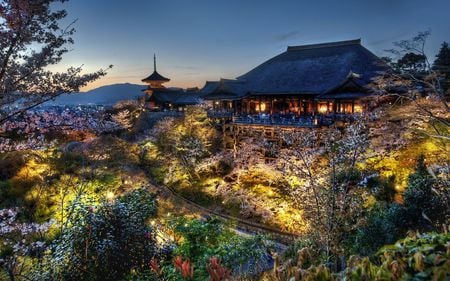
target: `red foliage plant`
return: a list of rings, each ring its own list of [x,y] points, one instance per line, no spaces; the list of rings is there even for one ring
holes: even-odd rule
[[[191,265],[189,259],[183,260],[181,256],[177,256],[174,260],[174,266],[180,271],[182,276],[187,279],[193,279],[194,271],[194,265]]]
[[[160,270],[158,262],[155,258],[152,258],[149,263],[149,264],[151,271],[152,271],[157,274],[160,274]]]
[[[229,279],[231,275],[231,270],[221,266],[220,261],[219,259],[215,257],[211,257],[210,259],[210,263],[206,268],[210,276],[210,281],[220,281],[229,280]]]

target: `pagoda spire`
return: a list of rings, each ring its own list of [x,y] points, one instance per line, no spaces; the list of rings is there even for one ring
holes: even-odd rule
[[[165,77],[161,75],[157,72],[156,61],[156,55],[154,52],[154,58],[153,56],[154,62],[154,70],[152,74],[146,78],[142,79],[141,81],[148,83],[149,83],[151,88],[163,88],[165,87],[161,85],[164,83],[170,81],[170,79]]]

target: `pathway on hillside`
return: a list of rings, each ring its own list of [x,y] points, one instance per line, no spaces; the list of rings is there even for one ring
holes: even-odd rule
[[[182,204],[188,209],[194,212],[197,212],[204,216],[214,216],[219,218],[226,222],[230,222],[236,226],[235,231],[243,235],[250,234],[268,234],[272,236],[274,240],[284,245],[288,245],[292,243],[294,239],[295,239],[301,236],[299,234],[283,231],[279,229],[258,223],[233,216],[227,215],[202,206],[191,200],[182,196],[172,188],[167,186],[157,184],[148,173],[144,167],[143,171],[147,174],[147,178],[152,182],[152,186],[157,190],[161,191],[165,195],[171,197]],[[132,143],[140,144],[148,137],[144,134],[136,138]]]
[[[179,194],[172,188],[154,183],[152,185],[158,190],[159,190],[165,195],[171,197],[177,201],[182,203],[188,209],[194,212],[198,212],[204,216],[214,216],[219,218],[224,221],[234,223],[236,226],[236,231],[245,234],[268,234],[272,236],[276,241],[281,243],[285,245],[290,244],[296,238],[300,237],[300,235],[293,233],[284,231],[271,227],[240,218],[220,213],[213,210],[207,208],[196,203],[191,200],[184,197]]]

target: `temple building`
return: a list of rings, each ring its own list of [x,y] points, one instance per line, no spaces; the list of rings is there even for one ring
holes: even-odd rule
[[[199,92],[209,104],[211,109],[210,113],[211,117],[221,117],[226,118],[232,116],[238,121],[243,119],[254,120],[261,117],[266,118],[268,123],[278,120],[306,121],[307,117],[316,116],[326,117],[359,113],[370,108],[370,97],[375,96],[368,86],[374,79],[384,73],[388,68],[385,62],[361,45],[361,40],[353,40],[309,45],[289,46],[286,51],[272,58],[246,73],[234,79],[222,79],[218,81],[208,81]]]
[[[145,99],[145,104],[148,109],[153,110],[172,110],[183,111],[187,105],[192,105],[200,103],[201,101],[198,94],[198,89],[188,89],[186,90],[178,88],[166,88],[163,84],[170,81],[170,79],[163,76],[156,71],[156,55],[154,55],[154,70],[152,74],[140,81],[144,82],[148,84],[147,89],[143,90],[146,94]]]

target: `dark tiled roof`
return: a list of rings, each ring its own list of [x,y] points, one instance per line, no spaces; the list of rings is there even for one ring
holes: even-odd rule
[[[198,92],[190,91],[187,92],[182,90],[160,89],[153,91],[152,96],[156,102],[162,104],[166,103],[170,103],[176,105],[192,105],[200,103],[201,99]]]
[[[372,53],[361,45],[359,40],[333,43],[290,47],[288,47],[287,51],[269,60],[247,73],[237,78],[247,81],[249,89],[253,93],[276,92],[318,94],[323,93],[338,86],[346,77],[351,72],[358,73],[366,85],[369,81],[386,69],[385,63]]]
[[[228,79],[221,79],[220,81],[216,82],[215,87],[210,91],[208,95],[204,96],[205,99],[210,100],[233,100],[240,99],[247,94],[246,85],[244,81]]]
[[[387,65],[380,59],[360,44],[360,40],[342,41],[329,43],[288,47],[286,51],[263,63],[245,74],[230,82],[225,81],[223,88],[227,89],[229,83],[234,84],[239,80],[241,89],[230,91],[238,96],[245,95],[271,95],[294,94],[316,95],[324,94],[340,87],[348,79],[349,73],[357,73],[357,84],[364,87],[374,78],[388,69]],[[219,86],[208,94],[206,98],[213,97],[220,87],[221,83],[217,82]]]
[[[155,70],[151,75],[146,78],[145,78],[140,81],[144,82],[161,81],[167,82],[171,80],[170,79],[165,77],[161,75]]]
[[[215,90],[218,86],[219,85],[219,81],[206,81],[206,82],[202,89],[199,90],[199,94],[200,96],[204,96],[209,94]]]

